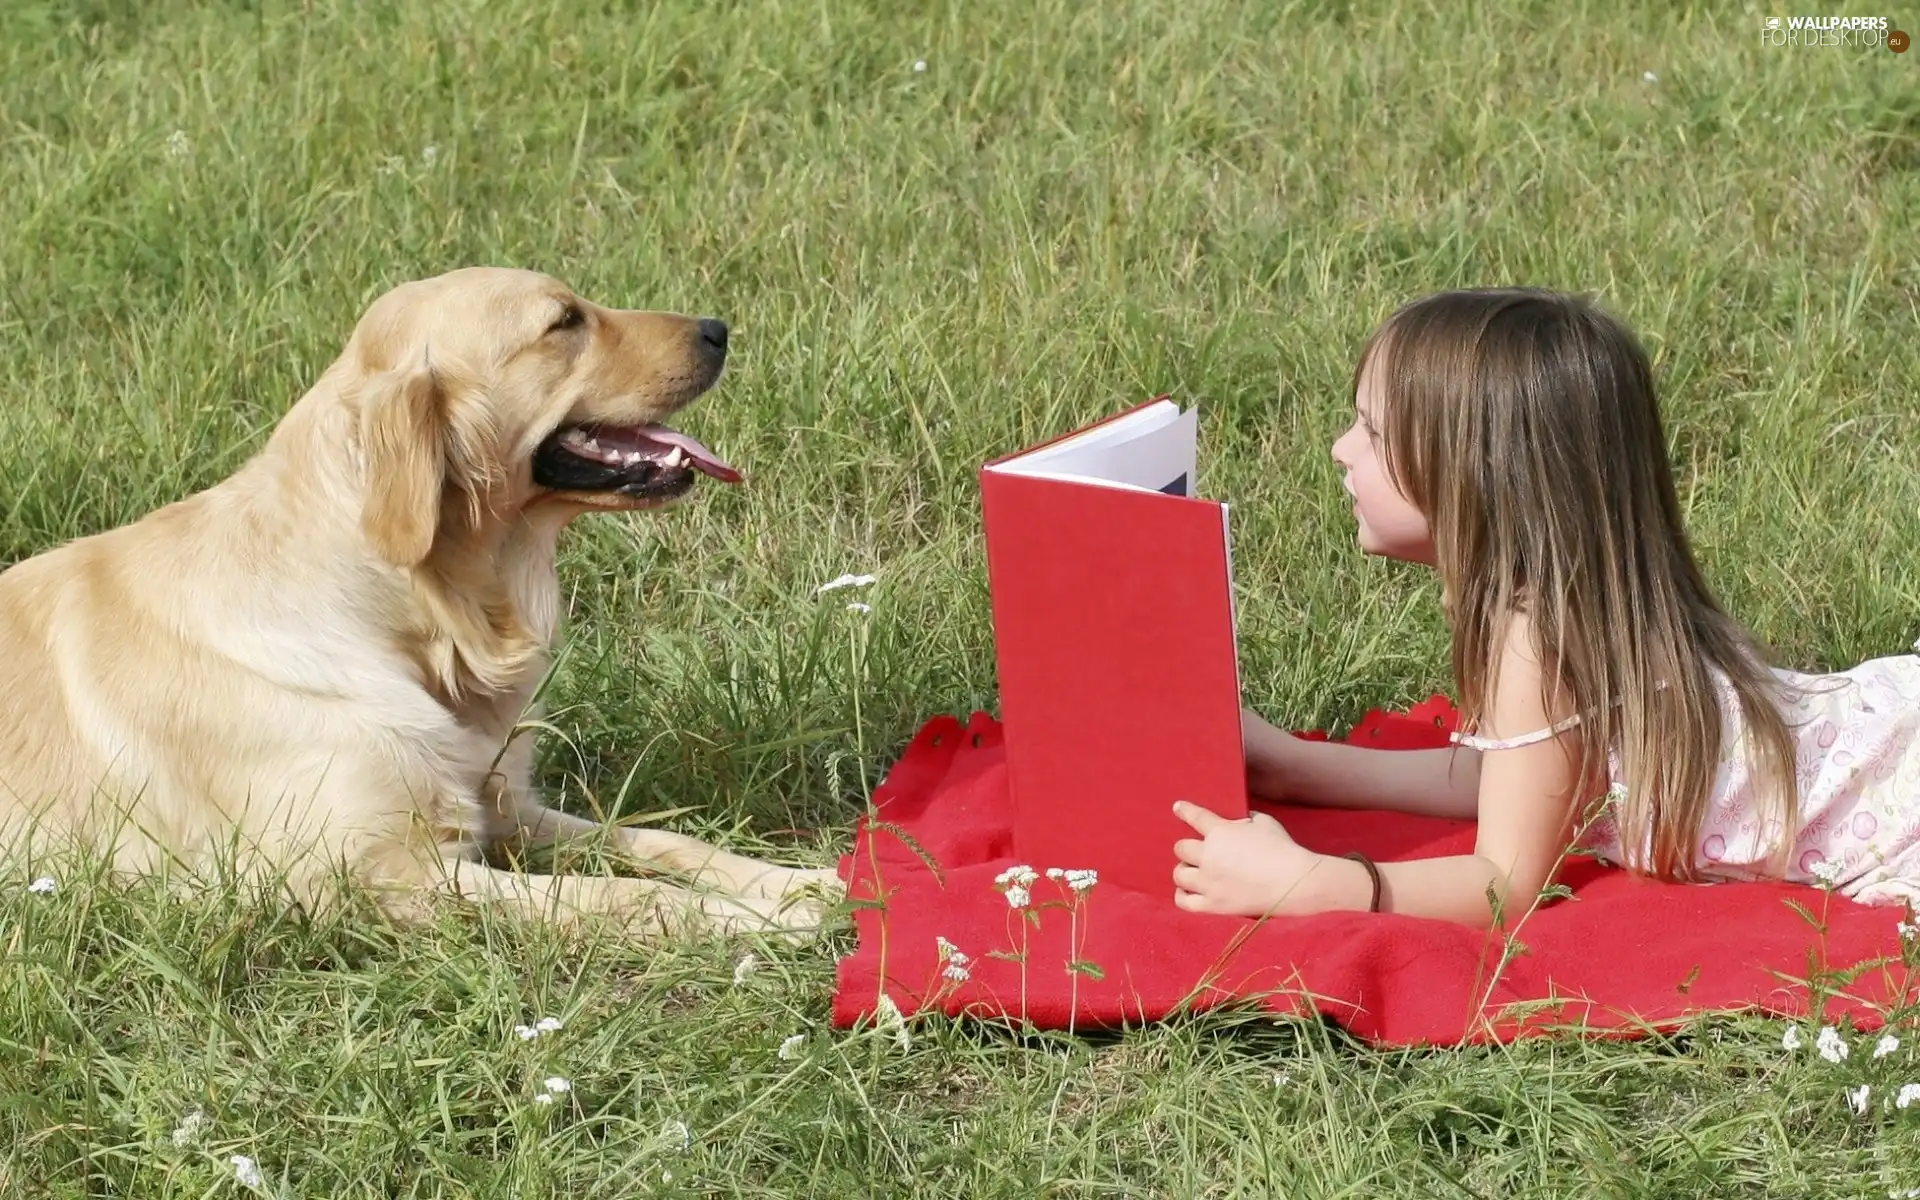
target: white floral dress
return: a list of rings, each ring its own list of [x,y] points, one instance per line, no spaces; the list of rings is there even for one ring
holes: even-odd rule
[[[1844,671],[1822,675],[1772,668],[1796,699],[1784,712],[1796,742],[1799,826],[1785,877],[1792,882],[1825,886],[1864,904],[1920,904],[1920,641],[1913,654],[1872,658]],[[1778,835],[1778,821],[1759,816],[1747,761],[1746,734],[1737,698],[1723,676],[1715,672],[1718,698],[1732,745],[1724,747],[1696,848],[1696,864],[1704,877],[1726,879],[1771,879],[1766,858]],[[1617,824],[1609,811],[1591,823],[1578,848],[1610,863],[1624,861]],[[1535,743],[1581,721],[1578,714],[1549,728],[1503,740],[1453,733],[1454,742],[1474,749],[1494,750]],[[1626,798],[1618,752],[1609,750],[1610,807]]]

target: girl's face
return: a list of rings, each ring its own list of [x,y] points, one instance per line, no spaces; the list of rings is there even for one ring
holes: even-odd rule
[[[1332,446],[1332,456],[1346,472],[1344,487],[1354,497],[1360,547],[1368,553],[1433,565],[1436,558],[1426,517],[1398,490],[1387,470],[1380,432],[1382,412],[1381,383],[1371,360],[1362,369],[1356,403],[1356,420]]]

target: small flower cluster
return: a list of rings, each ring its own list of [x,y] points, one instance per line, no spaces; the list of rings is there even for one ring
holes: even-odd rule
[[[172,1142],[176,1147],[187,1148],[198,1144],[210,1122],[203,1110],[196,1108],[184,1116],[172,1134]]]
[[[877,1006],[877,1027],[888,1030],[899,1048],[904,1051],[911,1048],[912,1036],[906,1024],[904,1015],[890,995],[881,994]]]
[[[943,964],[942,975],[947,980],[956,983],[966,982],[970,978],[971,966],[971,958],[943,936],[936,938],[939,961]]]
[[[1842,1063],[1850,1057],[1851,1049],[1836,1027],[1827,1024],[1818,1030],[1814,1044],[1819,1056],[1830,1063]],[[1868,1082],[1845,1089],[1844,1096],[1849,1107],[1856,1115],[1864,1115],[1869,1109],[1873,1088]],[[1903,1110],[1920,1103],[1920,1083],[1906,1083],[1894,1090],[1892,1102],[1895,1108]],[[1883,1033],[1874,1043],[1870,1058],[1877,1060],[1893,1054],[1901,1047],[1900,1038],[1893,1033]],[[1805,1043],[1799,1025],[1791,1025],[1783,1032],[1782,1047],[1789,1052],[1797,1051]]]
[[[1854,1088],[1847,1089],[1845,1095],[1850,1108],[1858,1115],[1864,1115],[1868,1109],[1871,1090],[1871,1084],[1863,1083]],[[1915,1104],[1920,1102],[1920,1083],[1908,1083],[1900,1086],[1895,1093],[1894,1104],[1896,1108],[1904,1110]]]
[[[817,590],[817,594],[849,587],[862,587],[870,585],[877,581],[874,575],[860,575],[845,573],[819,586]]]
[[[1047,877],[1057,881],[1063,881],[1069,889],[1077,893],[1083,893],[1091,889],[1097,882],[1097,871],[1090,869],[1064,869],[1056,867],[1046,870]]]
[[[236,1181],[242,1186],[250,1190],[257,1191],[264,1189],[265,1181],[254,1158],[243,1155],[233,1155],[229,1160],[234,1169]]]
[[[876,577],[869,574],[859,574],[845,573],[817,587],[816,594],[821,594],[840,589],[866,587],[876,582]],[[863,613],[871,612],[871,606],[865,603],[856,601],[846,604],[848,610]]]
[[[533,1040],[546,1034],[559,1031],[563,1028],[563,1024],[557,1017],[542,1017],[532,1025],[517,1025],[513,1031],[521,1041]]]
[[[1032,900],[1032,889],[1040,877],[1033,867],[1023,864],[1007,868],[994,877],[994,884],[1005,896],[1010,907],[1020,909],[1028,907]],[[1044,873],[1046,878],[1062,884],[1075,894],[1085,894],[1098,883],[1098,872],[1092,869],[1073,869],[1050,867]]]
[[[1031,889],[1039,877],[1031,866],[1017,865],[1001,871],[994,879],[994,884],[1004,895],[1010,908],[1017,909],[1027,908],[1031,900]]]
[[[751,953],[746,953],[736,964],[732,975],[734,987],[742,987],[758,967],[757,957]]]
[[[32,894],[45,895],[52,895],[56,893],[58,886],[57,881],[51,876],[40,876],[31,881],[27,886],[27,891]]]
[[[1850,1049],[1835,1027],[1829,1025],[1821,1028],[1816,1039],[1816,1051],[1827,1061],[1837,1063],[1849,1058]]]
[[[1830,1024],[1820,1028],[1816,1036],[1815,1047],[1820,1056],[1828,1062],[1837,1063],[1844,1061],[1850,1056],[1850,1048],[1836,1028]],[[1782,1035],[1782,1048],[1789,1052],[1797,1051],[1804,1043],[1799,1025],[1789,1025]],[[1876,1049],[1876,1058],[1898,1047],[1898,1041],[1889,1036],[1882,1039],[1883,1044],[1891,1039],[1893,1044],[1885,1050]]]
[[[543,1090],[533,1097],[534,1104],[544,1106],[553,1104],[558,1096],[570,1092],[572,1087],[570,1079],[559,1076],[549,1076],[543,1082]]]

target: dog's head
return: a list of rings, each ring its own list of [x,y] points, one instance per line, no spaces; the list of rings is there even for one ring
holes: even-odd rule
[[[376,551],[394,566],[413,566],[427,558],[448,520],[495,521],[536,514],[556,527],[582,511],[657,508],[686,494],[701,475],[736,483],[740,475],[698,441],[661,423],[713,386],[726,363],[727,327],[718,320],[660,312],[609,309],[590,302],[552,278],[530,271],[474,267],[399,286],[376,300],[356,327],[342,360],[353,382],[364,485],[361,527]]]

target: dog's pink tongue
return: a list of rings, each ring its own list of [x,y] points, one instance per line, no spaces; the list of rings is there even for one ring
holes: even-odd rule
[[[740,472],[720,458],[695,438],[658,424],[640,427],[636,432],[643,437],[664,445],[681,449],[697,469],[711,477],[727,483],[739,483],[742,478]]]

